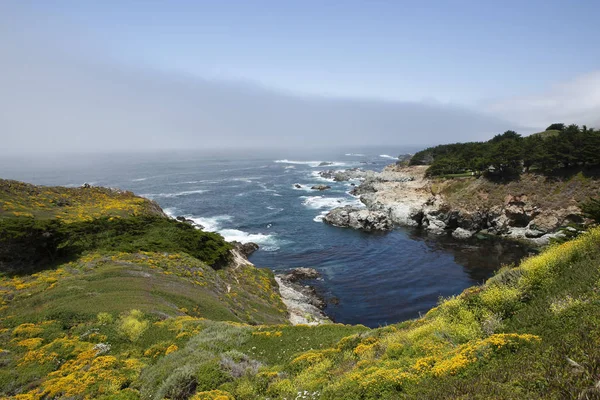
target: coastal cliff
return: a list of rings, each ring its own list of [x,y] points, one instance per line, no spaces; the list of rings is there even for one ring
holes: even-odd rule
[[[560,230],[574,223],[583,223],[584,219],[578,204],[597,193],[600,188],[600,183],[579,173],[566,178],[554,179],[531,173],[524,173],[519,180],[502,183],[491,182],[483,177],[468,176],[457,178],[430,178],[426,176],[427,166],[408,166],[390,165],[381,172],[347,171],[337,177],[344,179],[362,179],[361,183],[352,190],[351,194],[358,196],[367,209],[346,207],[334,209],[324,217],[324,221],[336,226],[343,226],[366,230],[387,230],[394,226],[406,226],[421,227],[434,234],[450,234],[456,238],[468,238],[478,234],[491,234],[509,238],[525,240],[538,245],[546,244],[553,238],[561,235]]]

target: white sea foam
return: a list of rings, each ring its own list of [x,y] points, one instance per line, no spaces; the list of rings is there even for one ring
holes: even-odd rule
[[[335,161],[336,162],[325,161],[328,165],[319,165],[324,162],[324,161],[300,161],[283,159],[281,160],[277,160],[273,161],[276,163],[293,164],[303,165],[307,165],[314,168],[317,167],[332,167],[343,166],[348,165],[346,164],[348,163]]]
[[[393,159],[397,159],[397,157],[389,156],[391,155],[381,154],[383,155],[378,156],[382,158]]]
[[[189,191],[185,191],[173,193],[155,193],[143,194],[140,196],[145,197],[150,199],[161,198],[171,198],[190,195],[197,194],[199,194],[207,192],[207,190],[191,190]]]
[[[205,231],[215,232],[219,232],[222,226],[222,222],[226,222],[231,221],[233,217],[229,215],[219,215],[211,217],[200,217],[189,215],[185,215],[185,218],[187,218],[202,226]]]
[[[170,208],[164,208],[163,210],[169,217],[174,218],[176,217],[178,213],[177,208],[173,207],[168,207]]]
[[[311,196],[301,196],[304,200],[302,204],[309,208],[314,209],[325,209],[330,210],[337,207],[342,207],[347,205],[358,206],[356,207],[362,206],[362,203],[358,200],[354,198],[340,197]]]
[[[287,170],[290,169],[295,169],[296,167],[292,165],[290,166],[286,166],[283,168]]]
[[[271,235],[258,233],[254,233],[254,234],[235,229],[223,229],[216,232],[220,234],[228,241],[237,241],[242,243],[246,243],[251,242],[259,244],[261,249],[267,251],[275,251],[279,249],[278,242],[275,235]]]
[[[322,223],[325,216],[329,211],[329,210],[322,212],[313,218],[313,221]]]
[[[323,177],[318,173],[321,171],[313,171],[310,173],[310,177],[313,179],[326,182],[335,182],[334,178],[327,178]],[[343,169],[339,169],[341,170],[337,170],[337,172],[341,172],[346,171]]]
[[[132,179],[133,182],[137,182],[144,181],[148,179],[149,178],[146,177],[142,178]]]
[[[311,189],[312,185],[306,184],[295,184],[291,186],[293,190],[303,191],[312,192],[315,190]],[[300,185],[301,186],[300,188],[296,187],[296,185]]]
[[[265,183],[260,183],[259,186],[264,190],[262,191],[269,192],[277,193],[278,192],[274,189],[268,188]]]
[[[366,154],[356,153],[346,153],[345,156],[355,156],[364,157],[365,155]]]
[[[279,249],[279,243],[275,235],[256,233],[249,233],[236,229],[222,228],[222,224],[225,222],[229,222],[234,218],[229,215],[220,215],[209,217],[199,217],[191,215],[184,215],[184,217],[202,226],[204,231],[215,232],[220,234],[228,241],[237,241],[244,243],[253,242],[259,244],[261,249],[267,251],[275,251]],[[177,214],[177,208],[166,208],[164,210],[166,214],[173,218],[175,218]]]

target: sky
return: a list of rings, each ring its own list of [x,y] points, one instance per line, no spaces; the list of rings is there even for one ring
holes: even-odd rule
[[[236,147],[319,147],[405,145],[421,145],[485,139],[510,128],[525,134],[541,130],[555,121],[600,126],[600,30],[598,1],[402,1],[398,0],[290,1],[120,1],[0,0],[0,137],[6,152],[35,152]]]

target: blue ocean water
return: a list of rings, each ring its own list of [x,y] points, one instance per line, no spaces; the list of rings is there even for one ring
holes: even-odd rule
[[[501,241],[457,241],[451,238],[426,235],[416,229],[401,228],[389,233],[367,233],[329,226],[321,222],[322,215],[333,207],[360,202],[349,194],[350,182],[329,182],[318,176],[319,170],[357,167],[378,170],[393,162],[396,155],[413,149],[389,149],[359,149],[343,152],[314,151],[303,154],[280,152],[263,153],[231,152],[196,152],[62,156],[27,158],[4,157],[0,162],[0,176],[45,185],[80,186],[83,182],[129,190],[157,201],[169,215],[181,215],[194,220],[209,230],[222,234],[226,239],[258,243],[261,248],[249,258],[258,266],[280,271],[299,266],[314,267],[322,273],[324,279],[315,283],[330,301],[325,311],[335,322],[358,323],[373,327],[413,318],[435,306],[440,298],[460,293],[464,288],[483,281],[503,264],[517,261],[526,254],[526,249]],[[330,190],[320,192],[309,189],[313,184],[329,184]],[[327,166],[319,166],[321,162],[334,163]]]

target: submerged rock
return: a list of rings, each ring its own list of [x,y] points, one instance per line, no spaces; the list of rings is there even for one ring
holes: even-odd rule
[[[331,188],[332,187],[328,185],[324,185],[320,184],[322,185],[315,185],[311,187],[312,190],[316,190],[323,191]]]

